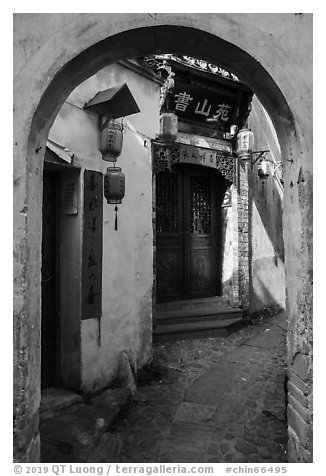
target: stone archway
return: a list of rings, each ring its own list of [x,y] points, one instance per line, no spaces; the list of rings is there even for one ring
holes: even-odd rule
[[[39,457],[38,412],[40,397],[40,268],[42,173],[44,151],[48,132],[63,102],[75,87],[102,67],[121,59],[162,52],[191,55],[216,63],[234,73],[252,88],[272,119],[281,147],[285,170],[284,233],[289,320],[288,352],[293,403],[292,419],[290,423],[290,452],[294,461],[311,459],[311,407],[310,394],[311,372],[311,331],[312,327],[311,296],[312,267],[311,210],[312,203],[311,126],[306,110],[309,105],[310,71],[303,71],[302,64],[310,55],[311,15],[281,14],[282,18],[273,14],[127,14],[90,14],[30,15],[16,15],[15,30],[17,66],[15,80],[14,205],[15,214],[14,286],[15,340],[15,457],[17,461],[37,461]],[[300,405],[308,410],[306,420],[299,413]],[[288,37],[288,42],[279,40],[280,33]]]

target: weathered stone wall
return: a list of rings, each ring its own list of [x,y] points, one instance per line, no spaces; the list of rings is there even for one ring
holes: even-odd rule
[[[289,317],[288,350],[290,382],[295,383],[299,373],[295,360],[304,359],[308,373],[300,374],[309,394],[311,389],[312,355],[312,87],[312,14],[190,13],[160,13],[155,16],[143,13],[135,14],[72,13],[68,14],[16,14],[14,20],[14,280],[14,339],[15,399],[14,408],[15,456],[16,460],[35,461],[39,457],[37,447],[31,443],[37,440],[37,419],[40,397],[40,311],[42,170],[46,140],[50,128],[64,101],[76,86],[106,65],[127,57],[131,58],[155,52],[167,52],[192,55],[220,65],[233,72],[252,88],[272,119],[280,144],[284,165],[284,247],[287,294],[287,308]],[[311,460],[311,441],[290,421],[290,452],[292,461]],[[310,398],[304,396],[304,405],[308,410],[308,428],[310,428],[311,411]]]

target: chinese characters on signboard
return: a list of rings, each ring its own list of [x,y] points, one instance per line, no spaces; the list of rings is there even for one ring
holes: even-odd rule
[[[178,162],[183,163],[192,163],[214,168],[220,171],[225,178],[231,182],[233,182],[234,178],[234,160],[232,156],[227,154],[223,154],[221,151],[210,149],[206,149],[194,146],[180,145],[179,159]]]
[[[82,319],[86,319],[100,317],[101,313],[102,293],[102,242],[103,200],[103,175],[99,172],[85,170],[84,177],[84,218],[83,241],[82,264]]]
[[[208,125],[213,125],[217,128],[223,130],[228,130],[235,117],[238,104],[238,95],[228,90],[224,92],[220,88],[215,91],[203,87],[199,87],[195,85],[189,85],[176,81],[173,90],[170,94],[169,102],[169,106],[173,108],[175,112],[180,118],[189,119],[193,121],[204,123]]]

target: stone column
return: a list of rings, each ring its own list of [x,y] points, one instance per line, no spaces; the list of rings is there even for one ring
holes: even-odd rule
[[[232,225],[232,267],[233,271],[232,276],[232,307],[239,307],[240,302],[239,301],[239,243],[238,220],[238,193],[237,184],[235,183],[231,188],[232,214],[231,213]]]
[[[238,161],[238,198],[237,202],[238,222],[238,265],[239,287],[239,303],[241,308],[248,310],[249,308],[250,282],[250,268],[249,252],[250,248],[249,237],[249,191],[250,169],[250,159],[246,158],[245,159],[239,158]]]

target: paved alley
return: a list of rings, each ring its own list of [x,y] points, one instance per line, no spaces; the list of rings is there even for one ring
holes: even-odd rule
[[[285,401],[284,380],[286,373],[285,357],[286,337],[286,322],[284,314],[260,317],[255,323],[226,338],[213,338],[155,345],[154,372],[148,378],[144,375],[143,386],[138,389],[125,413],[117,423],[114,432],[121,441],[120,462],[286,462],[287,432],[285,418]]]
[[[287,431],[285,417],[285,398],[284,381],[286,373],[285,355],[286,339],[286,322],[284,313],[273,316],[267,313],[231,336],[157,344],[154,349],[153,367],[139,373],[138,389],[121,408],[89,458],[83,461],[102,462],[186,463],[253,462],[277,463],[287,461]]]

